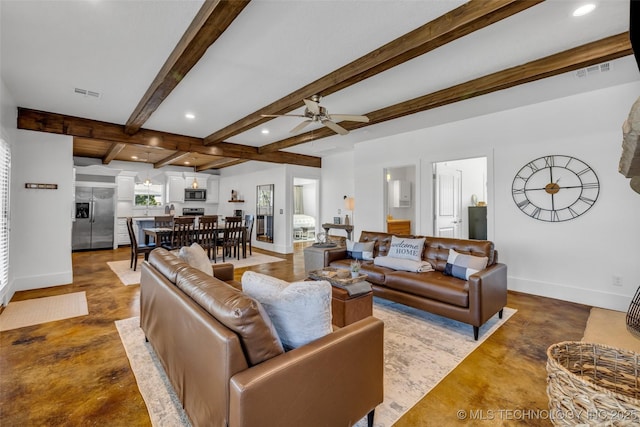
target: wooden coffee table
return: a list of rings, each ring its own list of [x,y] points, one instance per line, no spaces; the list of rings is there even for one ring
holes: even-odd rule
[[[353,295],[350,295],[347,289],[349,285],[338,279],[320,276],[311,272],[309,278],[312,280],[326,280],[332,284],[332,322],[335,326],[342,327],[350,324],[367,317],[372,316],[373,294],[371,290]],[[363,274],[356,279],[361,282],[366,281],[367,276]],[[346,282],[358,283],[355,279],[350,279]]]

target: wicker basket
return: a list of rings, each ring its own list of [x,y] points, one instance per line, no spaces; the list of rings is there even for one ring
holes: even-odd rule
[[[550,346],[547,351],[547,393],[549,400],[550,418],[554,425],[559,426],[577,425],[600,426],[640,426],[640,354],[599,344],[580,342],[562,342]]]

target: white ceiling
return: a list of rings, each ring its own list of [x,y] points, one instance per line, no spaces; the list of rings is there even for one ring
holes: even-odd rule
[[[142,127],[151,129],[203,138],[224,127],[464,3],[458,0],[336,0],[255,0],[250,3]],[[201,6],[203,1],[181,0],[98,0],[48,1],[0,0],[1,28],[0,73],[19,106],[121,124],[126,121]],[[548,0],[543,3],[322,99],[321,103],[330,113],[363,114],[609,36],[629,31],[629,0],[598,0],[595,12],[580,18],[571,17],[572,10],[586,1]],[[611,61],[611,71],[579,79],[573,72],[402,118],[290,148],[291,152],[321,156],[347,149],[358,143],[384,136],[631,81],[639,80],[638,66],[631,57]],[[292,136],[288,131],[299,123],[299,118],[278,118],[227,140],[251,146],[260,146]],[[99,99],[74,94],[74,87],[102,93]],[[183,117],[188,111],[197,116],[193,121]],[[265,127],[271,131],[267,136],[260,132]]]

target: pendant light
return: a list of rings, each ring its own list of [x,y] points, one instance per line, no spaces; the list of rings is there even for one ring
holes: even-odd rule
[[[151,185],[151,181],[149,177],[149,173],[147,168],[146,177],[144,183],[144,185],[149,186]],[[145,153],[147,154],[146,158],[145,163],[148,163],[149,159],[149,152]]]

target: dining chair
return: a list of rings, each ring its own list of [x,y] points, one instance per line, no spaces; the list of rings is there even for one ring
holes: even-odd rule
[[[201,247],[206,250],[209,257],[209,259],[215,259],[216,247],[218,231],[218,215],[206,215],[199,218],[198,241]]]
[[[140,254],[144,254],[144,259],[148,261],[149,253],[157,247],[155,243],[147,245],[143,244],[138,245],[133,226],[133,221],[131,217],[128,217],[126,220],[127,228],[130,240],[131,245],[131,256],[130,267],[136,272],[137,264],[137,259]]]
[[[165,215],[161,216],[154,216],[154,228],[173,228],[173,216],[169,215]],[[162,241],[156,243],[159,245],[169,242],[171,236],[168,234],[163,236]]]
[[[171,250],[179,249],[184,246],[190,246],[195,240],[195,217],[173,217],[173,224],[171,236],[171,240],[166,243],[162,244],[162,247]]]
[[[252,255],[252,233],[254,221],[254,215],[252,214],[246,214],[245,217],[244,230],[245,228],[245,241],[247,245],[248,243],[249,249],[249,254]],[[243,251],[246,256],[246,245],[243,250]]]
[[[224,233],[221,246],[222,250],[223,262],[226,262],[226,255],[237,257],[238,261],[240,258],[240,246],[243,236],[242,217],[225,217],[225,224]]]

